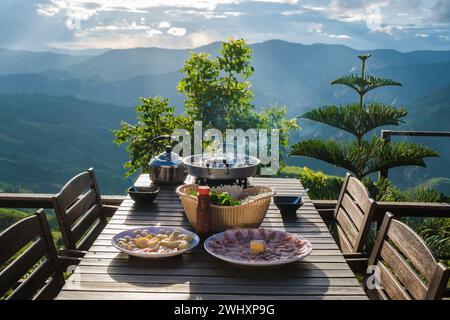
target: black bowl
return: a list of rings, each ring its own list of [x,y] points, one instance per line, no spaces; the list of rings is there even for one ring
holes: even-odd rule
[[[300,207],[303,203],[301,197],[295,196],[274,196],[274,203],[278,208],[282,214],[295,214],[296,212]]]
[[[131,187],[128,189],[128,193],[133,200],[134,200],[136,204],[151,204],[154,200],[158,194],[159,190],[159,187],[153,185],[149,187]]]

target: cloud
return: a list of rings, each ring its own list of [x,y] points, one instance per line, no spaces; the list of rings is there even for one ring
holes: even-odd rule
[[[424,14],[425,5],[423,0],[375,0],[371,1],[359,0],[329,0],[327,5],[317,5],[314,1],[313,4],[307,2],[302,6],[303,10],[317,13],[328,19],[348,23],[364,23],[371,32],[382,32],[392,35],[396,29],[404,29],[419,25],[423,25],[430,22],[421,21]]]
[[[296,4],[300,1],[298,0],[252,0],[255,2],[259,2],[276,3],[292,4]]]
[[[230,4],[235,4],[241,2],[242,0],[170,0],[98,0],[50,0],[50,2],[46,4],[38,4],[38,13],[44,15],[54,15],[71,8],[75,12],[82,11],[87,8],[90,8],[96,12],[107,11],[143,12],[149,12],[149,9],[157,7],[166,7],[189,8],[213,10],[219,5]]]
[[[313,32],[317,33],[322,34],[322,32],[324,25],[320,23],[311,23],[306,26],[306,30],[311,33],[312,32]]]
[[[324,25],[321,23],[311,23],[306,25],[306,30],[310,33],[316,33],[322,36],[325,36],[330,38],[341,39],[351,39],[351,36],[344,34],[332,34],[325,32],[323,32]]]
[[[154,37],[158,36],[162,34],[162,31],[161,31],[157,29],[150,29],[146,31],[146,35],[151,38]]]
[[[159,22],[157,26],[158,28],[162,29],[166,29],[171,27],[171,23],[167,21],[161,21],[163,22]]]
[[[186,33],[186,29],[184,28],[172,27],[166,31],[168,32],[167,33],[174,36],[184,36]]]
[[[441,0],[434,4],[432,8],[431,9],[431,16],[433,20],[439,23],[449,23],[450,21],[450,1],[446,0],[445,2]]]
[[[414,37],[423,38],[429,38],[429,34],[423,33],[418,33],[414,35],[416,36]]]
[[[344,39],[350,39],[352,38],[348,35],[344,34],[337,34],[339,35],[333,34],[324,34],[331,38]]]
[[[230,17],[238,17],[244,14],[243,12],[233,11],[223,11],[198,10],[194,9],[188,10],[175,9],[171,9],[164,12],[167,14],[177,16],[181,18],[188,16],[200,17],[204,18],[208,20],[213,19],[224,19]]]
[[[449,41],[450,40],[450,36],[446,35],[439,35],[439,38],[445,40],[445,41]]]
[[[216,34],[211,34],[210,32],[200,31],[202,32],[197,32],[193,33],[188,36],[189,42],[189,47],[193,48],[201,46],[206,45],[212,42],[217,41],[218,37]]]
[[[86,28],[77,32],[76,36],[80,37],[89,34],[93,33],[116,32],[135,32],[143,31],[148,32],[154,30],[150,26],[143,24],[139,24],[135,21],[129,22],[126,20],[121,20],[113,24],[104,25],[106,24],[100,24],[90,28]],[[160,30],[155,30],[158,31]]]
[[[305,13],[305,10],[299,9],[297,10],[291,10],[283,11],[282,10],[281,15],[286,16],[303,15],[301,14]]]
[[[37,27],[57,31],[44,33],[40,38],[42,51],[50,42],[54,48],[60,43],[64,46],[85,47],[89,46],[122,48],[128,46],[153,46],[177,48],[192,47],[224,39],[228,36],[243,37],[253,43],[275,38],[294,42],[309,43],[321,42],[330,43],[342,43],[359,48],[391,47],[401,50],[428,48],[449,49],[450,42],[446,41],[449,28],[449,0],[251,0],[32,0],[40,4],[28,10],[33,12]],[[9,42],[4,41],[0,45],[6,46],[10,43],[18,43],[18,38],[11,34]],[[429,34],[428,41],[424,41],[420,34]],[[16,12],[24,11],[17,7]],[[0,14],[0,19],[7,14]],[[21,43],[26,43],[25,36]]]

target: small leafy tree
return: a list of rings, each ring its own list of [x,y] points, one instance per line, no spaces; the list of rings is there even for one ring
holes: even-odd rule
[[[191,53],[190,58],[185,62],[181,71],[185,76],[178,85],[179,92],[187,96],[184,106],[186,114],[194,120],[201,120],[206,128],[215,128],[222,130],[229,128],[244,128],[250,125],[254,126],[255,124],[249,115],[254,108],[252,104],[253,94],[249,80],[254,70],[251,64],[252,57],[250,48],[243,39],[231,40],[223,43],[219,56],[213,58],[207,53]]]
[[[175,115],[173,106],[169,106],[168,100],[160,97],[141,99],[143,103],[136,108],[138,123],[134,125],[122,122],[120,129],[114,131],[115,138],[114,142],[119,145],[128,143],[127,150],[130,155],[130,160],[124,164],[128,176],[140,169],[146,171],[151,155],[150,139],[156,136],[164,134],[170,134],[177,128],[183,128],[192,131],[194,121],[201,121],[204,128],[216,128],[223,132],[227,129],[275,128],[280,130],[280,147],[288,148],[288,132],[299,128],[295,119],[286,120],[287,108],[283,106],[275,105],[269,108],[264,108],[258,111],[252,102],[254,96],[249,79],[253,73],[251,49],[243,39],[231,39],[223,43],[217,57],[212,57],[205,53],[192,53],[181,70],[184,76],[178,85],[178,91],[186,96],[184,104],[184,113],[180,115]],[[281,158],[280,165],[284,165]]]
[[[365,103],[364,99],[366,94],[373,89],[386,86],[400,86],[401,84],[393,80],[374,77],[365,75],[365,64],[370,55],[360,55],[359,58],[362,62],[362,70],[360,76],[353,74],[334,80],[331,85],[340,84],[352,88],[359,96],[359,102],[336,106],[334,105],[322,107],[305,113],[300,118],[316,121],[348,132],[356,138],[349,143],[341,141],[313,139],[298,142],[291,147],[290,155],[310,157],[318,159],[345,169],[351,172],[361,179],[370,174],[381,170],[408,165],[425,166],[424,157],[438,157],[437,153],[431,149],[419,144],[405,142],[387,143],[380,137],[373,134],[369,140],[363,139],[365,135],[377,128],[387,125],[399,125],[407,114],[406,107],[397,107],[380,103]]]
[[[161,97],[153,97],[151,98],[141,98],[141,104],[136,107],[137,124],[133,125],[122,120],[120,129],[113,131],[115,136],[114,142],[119,145],[127,144],[126,148],[131,158],[123,165],[127,170],[125,175],[129,176],[135,173],[139,169],[143,169],[146,173],[148,164],[152,156],[152,151],[150,142],[152,138],[161,135],[170,135],[177,128],[181,128],[188,124],[185,117],[174,115],[174,107],[170,106],[168,100]],[[161,145],[158,145],[157,150],[161,149]]]

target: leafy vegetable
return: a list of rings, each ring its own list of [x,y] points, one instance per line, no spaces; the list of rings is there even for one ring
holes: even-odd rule
[[[236,200],[234,200],[229,194],[225,192],[218,194],[217,192],[213,191],[210,194],[211,204],[215,205],[224,206],[233,206],[240,205],[242,201]],[[198,193],[197,191],[193,191],[192,190],[191,195],[195,197],[198,197]]]

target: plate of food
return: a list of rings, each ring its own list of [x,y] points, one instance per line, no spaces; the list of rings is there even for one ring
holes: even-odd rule
[[[270,229],[259,228],[261,229],[237,229],[229,230],[210,236],[204,243],[205,250],[212,255],[220,259],[231,263],[250,266],[269,266],[287,264],[301,259],[309,255],[312,250],[312,246],[309,241],[298,235]]]
[[[131,256],[134,256],[142,258],[159,258],[175,256],[182,254],[198,245],[199,241],[198,235],[183,228],[179,227],[151,226],[147,227],[132,229],[121,232],[115,235],[112,240],[113,246],[119,250]]]

